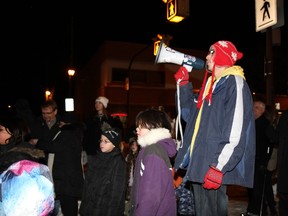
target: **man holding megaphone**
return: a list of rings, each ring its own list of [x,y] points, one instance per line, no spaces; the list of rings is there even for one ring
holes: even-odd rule
[[[189,80],[189,70],[184,63],[174,75],[177,84],[177,99],[178,113],[181,113],[181,117],[186,123],[182,144],[178,151],[175,161],[175,169],[185,169],[187,179],[192,182],[192,188],[194,193],[196,210],[197,216],[228,216],[228,198],[226,193],[227,185],[237,185],[245,187],[253,187],[254,166],[255,152],[255,132],[253,108],[253,101],[250,89],[245,79],[242,67],[235,65],[236,61],[242,58],[243,54],[237,50],[233,43],[229,41],[218,41],[211,46],[206,57],[206,71],[201,90],[199,95],[194,94],[192,84]],[[197,65],[194,60],[193,68]],[[196,57],[196,63],[200,61]]]

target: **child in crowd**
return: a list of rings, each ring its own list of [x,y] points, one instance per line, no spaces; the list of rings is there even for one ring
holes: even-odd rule
[[[170,160],[176,155],[176,145],[171,134],[171,128],[172,128],[169,116],[163,111],[153,109],[149,109],[139,113],[136,117],[136,130],[138,138],[138,144],[142,147],[137,157],[135,168],[134,182],[133,182],[131,198],[131,215],[134,216],[146,215],[153,216],[176,216],[176,199],[172,174],[172,166]]]
[[[121,140],[121,132],[113,128],[105,122],[102,127],[102,133],[100,141],[100,150],[93,157],[88,167],[85,179],[82,200],[79,212],[81,216],[97,216],[101,215],[110,216],[121,216],[124,214],[125,204],[125,197],[127,180],[126,177],[126,163],[119,148]]]
[[[40,162],[45,156],[43,151],[35,148],[36,147],[27,142],[30,137],[30,132],[29,128],[22,119],[9,116],[10,117],[1,117],[0,122],[0,204],[0,216],[17,216],[21,215],[38,216],[48,216],[53,211],[54,205],[54,191],[52,178],[48,166],[40,163]]]
[[[127,165],[127,185],[125,207],[125,214],[128,215],[131,207],[130,205],[131,191],[133,183],[134,173],[136,160],[139,152],[140,151],[140,147],[137,142],[137,138],[136,137],[132,137],[129,141],[129,151],[125,158]]]

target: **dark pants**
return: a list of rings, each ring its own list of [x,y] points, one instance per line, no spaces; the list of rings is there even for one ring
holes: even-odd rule
[[[279,216],[287,216],[288,214],[288,193],[285,193],[278,191],[279,201]]]
[[[265,200],[263,191],[265,175],[265,170],[259,167],[255,169],[254,178],[254,184],[253,188],[248,188],[248,203],[247,212],[260,215],[261,207],[262,204]]]
[[[195,203],[196,211],[196,215],[199,216],[227,216],[228,214],[228,198],[226,194],[227,187],[223,185],[218,189],[216,190],[212,190],[214,189],[208,190],[203,188],[202,184],[196,183],[192,183],[192,185],[194,192]]]
[[[59,198],[61,206],[62,214],[65,216],[77,216],[78,214],[78,199],[79,198],[70,196],[64,195],[60,195]]]
[[[268,206],[270,210],[270,211],[272,214],[276,214],[276,203],[274,197],[273,187],[272,182],[272,178],[273,172],[267,170],[266,172],[265,183],[265,195],[264,193],[265,201],[266,201],[263,206],[265,210],[267,207]]]

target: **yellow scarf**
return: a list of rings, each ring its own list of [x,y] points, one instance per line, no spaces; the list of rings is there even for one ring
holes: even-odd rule
[[[228,75],[238,75],[245,79],[244,74],[242,67],[238,66],[232,66],[223,71],[223,72],[220,77],[217,78],[214,83],[210,83],[212,79],[212,76],[209,77],[207,82],[205,86],[204,95],[203,99],[204,98],[206,97],[210,88],[210,85],[213,85],[213,88],[215,87],[217,83],[220,79],[221,78]],[[198,132],[199,127],[201,118],[203,103],[202,103],[198,114],[196,120],[194,130],[192,137],[190,148],[190,158],[192,155],[192,151],[194,147],[195,139]],[[213,91],[215,89],[211,90]]]

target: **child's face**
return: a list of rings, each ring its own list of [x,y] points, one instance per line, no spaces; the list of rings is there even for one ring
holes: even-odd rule
[[[139,126],[136,128],[136,131],[138,138],[143,136],[149,132],[150,130],[146,128],[141,128],[143,127]]]
[[[130,148],[132,152],[136,152],[138,149],[138,145],[136,141],[135,141],[131,144]]]
[[[102,152],[107,153],[111,152],[114,148],[115,146],[113,144],[106,136],[102,135],[101,134],[100,145],[100,149]]]
[[[7,140],[11,137],[11,135],[6,129],[6,128],[1,125],[0,126],[0,145],[4,145],[7,144]]]

